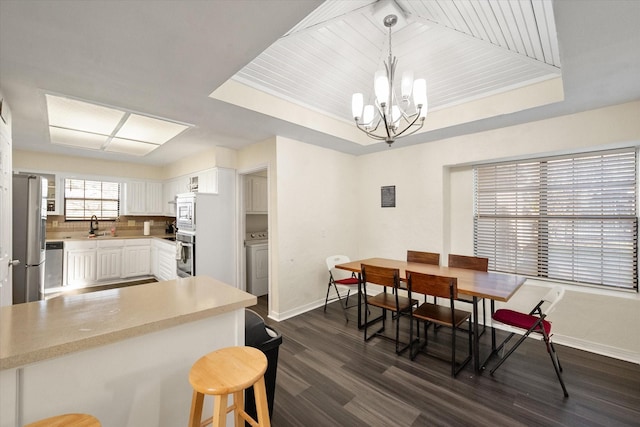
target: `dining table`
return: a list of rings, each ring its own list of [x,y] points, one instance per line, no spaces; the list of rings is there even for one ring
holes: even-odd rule
[[[362,265],[367,265],[398,269],[401,281],[406,282],[407,278],[406,271],[449,277],[457,279],[458,293],[471,297],[473,316],[473,346],[472,350],[474,370],[479,374],[485,365],[480,363],[479,346],[479,327],[478,302],[484,299],[490,299],[491,315],[495,310],[495,301],[507,302],[525,282],[526,277],[516,275],[493,272],[489,272],[435,265],[383,258],[368,258],[337,265],[336,268],[349,271],[358,274],[359,281],[358,288],[358,328],[363,328],[362,315],[362,278],[361,273]],[[491,348],[493,353],[496,348],[495,328],[491,327]]]

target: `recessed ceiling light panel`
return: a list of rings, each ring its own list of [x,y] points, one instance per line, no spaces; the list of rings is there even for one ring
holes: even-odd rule
[[[100,150],[142,156],[147,154],[189,128],[191,126],[137,114],[131,112],[49,94],[45,94],[49,120],[50,137],[51,143],[95,150]]]
[[[96,150],[100,150],[106,142],[108,138],[107,136],[85,132],[54,127],[49,127],[51,143],[56,144]]]
[[[136,156],[143,156],[149,153],[159,147],[159,145],[125,139],[118,138],[114,138],[110,143],[105,149],[105,151],[110,152],[114,152],[133,155]]]
[[[105,135],[110,135],[123,118],[126,112],[98,105],[67,98],[46,94],[48,113],[49,125],[64,128],[77,130]]]
[[[122,138],[158,144],[163,144],[188,128],[187,126],[167,121],[139,115],[131,114],[116,134],[117,138]]]

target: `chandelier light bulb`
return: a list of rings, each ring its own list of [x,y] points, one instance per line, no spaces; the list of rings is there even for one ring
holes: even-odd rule
[[[413,88],[414,104],[417,106],[426,105],[427,101],[427,88],[425,79],[416,79],[413,84]]]
[[[397,128],[399,124],[399,121],[401,117],[401,112],[399,106],[393,104],[392,109],[392,113],[391,115],[394,128]]]
[[[369,104],[364,107],[363,120],[362,120],[365,127],[371,127],[371,125],[373,121],[375,113],[374,112],[374,106]]]
[[[402,76],[401,85],[401,95],[403,100],[408,100],[411,96],[413,85],[413,72],[409,71],[405,71]]]
[[[375,73],[374,82],[374,90],[376,98],[378,102],[381,106],[387,105],[389,98],[389,80],[385,70],[380,70]]]
[[[354,93],[352,97],[352,116],[357,120],[362,117],[363,107],[363,94],[361,93]]]

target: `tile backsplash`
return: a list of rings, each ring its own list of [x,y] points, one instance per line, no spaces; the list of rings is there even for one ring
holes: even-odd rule
[[[173,223],[176,219],[172,217],[156,216],[122,216],[116,221],[98,221],[98,235],[105,233],[109,235],[112,227],[116,228],[116,236],[126,236],[143,235],[144,221],[151,221],[150,235],[164,235],[168,223]],[[47,218],[46,228],[47,238],[81,237],[89,234],[90,227],[90,221],[65,221],[65,217],[61,215],[49,215]]]

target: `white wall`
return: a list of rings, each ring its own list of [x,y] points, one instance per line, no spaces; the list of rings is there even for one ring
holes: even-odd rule
[[[327,281],[324,260],[326,256],[342,252],[353,259],[376,256],[404,259],[407,249],[441,252],[444,264],[448,252],[472,254],[473,221],[472,164],[476,162],[640,144],[640,101],[536,122],[402,148],[400,139],[397,149],[356,157],[279,137],[274,140],[276,161],[269,155],[239,156],[239,169],[269,160],[271,187],[270,244],[272,263],[272,296],[277,300],[272,307],[274,319],[284,319],[323,304]],[[570,287],[565,300],[552,317],[557,342],[640,363],[640,335],[634,331],[640,316],[640,299],[637,294],[593,293]],[[511,303],[525,309],[544,292],[549,283],[529,280]],[[396,185],[396,208],[380,208],[380,186]]]
[[[276,317],[287,318],[323,303],[326,293],[328,277],[325,260],[329,255],[343,254],[355,259],[359,256],[356,244],[358,235],[359,221],[357,201],[356,158],[350,155],[280,137],[277,140],[277,175],[275,181],[277,188],[277,206],[276,215],[270,214],[277,223],[277,258],[272,256],[272,263],[278,272],[277,279],[271,276],[279,290],[278,312],[274,313]]]

